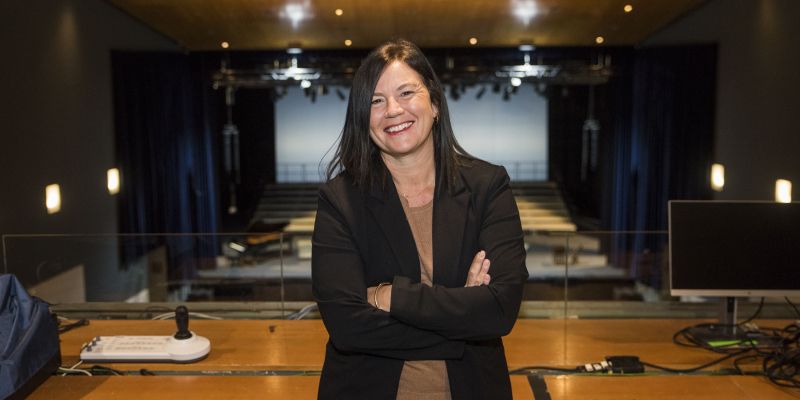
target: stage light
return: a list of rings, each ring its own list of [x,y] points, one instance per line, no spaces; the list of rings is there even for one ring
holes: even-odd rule
[[[530,52],[535,50],[535,46],[531,44],[522,44],[518,47],[519,51],[526,52]]]
[[[345,46],[349,46],[348,47],[352,45],[352,40],[348,39],[347,38],[344,42]]]
[[[517,87],[521,85],[522,82],[520,78],[515,77],[511,77],[513,78],[510,78],[510,83],[513,87]]]
[[[220,46],[224,49],[230,48],[229,47],[229,43],[226,41],[222,41],[224,42],[221,42]]]
[[[473,37],[469,39],[469,44],[472,45],[476,45],[478,43],[478,39],[474,37]]]
[[[624,11],[627,13],[629,13],[633,11],[633,6],[629,4],[626,4],[624,7]]]
[[[342,16],[343,14],[343,10],[341,9],[336,9],[335,11],[335,15],[338,16]]]
[[[61,203],[60,186],[57,184],[51,184],[46,186],[45,192],[46,196],[46,200],[45,202],[48,214],[53,214],[59,212],[61,207]]]
[[[791,181],[783,179],[777,179],[775,183],[775,201],[782,203],[791,203],[792,199],[792,185]]]
[[[725,182],[725,176],[724,165],[716,163],[711,166],[711,186],[714,191],[721,192],[723,189]]]
[[[119,193],[120,187],[120,176],[118,168],[112,168],[107,171],[107,187],[109,194],[114,195]]]
[[[311,86],[311,82],[308,80],[302,80],[300,84],[300,86],[304,89],[306,89],[310,87]]]
[[[595,38],[595,42],[598,44],[600,44],[604,43],[605,40],[603,36],[598,36]]]
[[[302,53],[302,49],[298,47],[290,47],[286,50],[288,54],[297,55],[295,54],[300,54]]]

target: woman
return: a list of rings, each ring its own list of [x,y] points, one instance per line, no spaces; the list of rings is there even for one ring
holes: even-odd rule
[[[527,273],[520,220],[505,170],[469,156],[454,139],[443,89],[426,58],[415,45],[402,39],[383,44],[364,59],[354,78],[341,140],[328,172],[329,180],[321,189],[313,239],[312,275],[314,295],[329,336],[319,390],[320,399],[511,399],[511,388],[501,337],[509,333],[517,317]]]

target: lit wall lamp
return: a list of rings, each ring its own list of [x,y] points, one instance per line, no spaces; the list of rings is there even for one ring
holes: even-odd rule
[[[714,191],[721,192],[723,189],[725,182],[725,176],[724,165],[716,163],[711,165],[711,186]]]
[[[107,187],[109,194],[114,195],[118,194],[120,189],[120,176],[119,169],[116,168],[112,168],[107,171]]]
[[[777,179],[775,183],[775,201],[782,203],[791,203],[792,199],[792,185],[791,181],[783,179]]]
[[[46,196],[45,203],[48,213],[49,214],[53,214],[59,212],[61,207],[61,201],[60,188],[58,184],[51,184],[46,186],[45,193]]]

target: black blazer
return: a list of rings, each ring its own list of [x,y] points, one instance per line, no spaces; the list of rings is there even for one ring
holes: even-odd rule
[[[501,337],[510,332],[517,318],[527,273],[520,218],[505,169],[482,161],[473,161],[471,165],[460,169],[459,177],[449,190],[436,190],[433,208],[433,287],[421,284],[419,260],[412,234],[393,182],[388,178],[384,189],[359,190],[348,175],[342,174],[321,187],[313,239],[312,276],[314,296],[324,323],[330,335],[318,393],[319,399],[395,399],[404,360],[445,360],[453,399],[511,399],[511,386]],[[490,260],[491,283],[486,286],[464,287],[472,258],[483,248]],[[366,289],[381,282],[392,282],[391,313],[380,311],[367,302]]]

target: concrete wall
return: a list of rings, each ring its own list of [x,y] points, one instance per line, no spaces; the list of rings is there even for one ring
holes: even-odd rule
[[[654,35],[645,42],[645,46],[702,43],[717,43],[719,47],[716,102],[715,159],[726,167],[726,182],[724,191],[716,195],[716,199],[737,199],[774,200],[774,181],[779,178],[792,180],[794,187],[794,200],[800,199],[800,118],[800,74],[798,70],[800,63],[800,0],[713,0]]]

